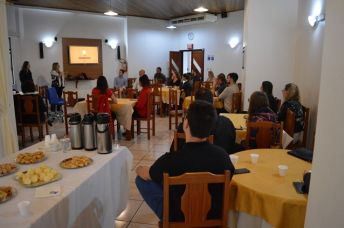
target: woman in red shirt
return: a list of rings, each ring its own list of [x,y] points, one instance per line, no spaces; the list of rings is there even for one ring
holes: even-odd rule
[[[136,118],[146,118],[147,116],[147,107],[148,95],[151,91],[150,86],[150,82],[148,76],[144,74],[143,76],[139,78],[139,83],[142,88],[142,89],[139,95],[137,103],[134,108],[134,112],[132,116]]]

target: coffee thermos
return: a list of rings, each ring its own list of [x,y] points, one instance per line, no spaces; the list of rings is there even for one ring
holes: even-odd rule
[[[88,151],[96,150],[97,148],[97,142],[95,124],[95,118],[94,114],[85,114],[82,122],[84,149]]]
[[[97,134],[97,149],[98,153],[103,154],[111,153],[112,151],[111,131],[110,122],[110,117],[108,113],[99,113],[97,116],[97,122],[96,126]]]
[[[72,149],[81,149],[83,148],[82,137],[81,119],[81,115],[78,113],[72,113],[69,121],[70,127],[70,133],[71,145]]]

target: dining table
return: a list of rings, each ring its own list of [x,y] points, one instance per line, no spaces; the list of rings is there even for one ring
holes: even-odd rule
[[[191,103],[191,96],[187,96],[189,97],[185,97],[182,107],[184,108],[188,107]],[[219,100],[216,102],[214,102],[214,106],[215,108],[222,109],[224,107],[224,103],[223,100]],[[193,102],[195,100],[193,95],[192,98]],[[214,97],[214,99],[215,99],[219,97]]]
[[[303,174],[304,170],[311,170],[313,164],[287,154],[289,150],[277,149],[255,149],[236,153],[238,160],[235,169],[246,168],[251,172],[249,173],[234,175],[230,183],[229,198],[229,215],[228,226],[232,228],[269,228],[273,227],[286,228],[303,228],[305,219],[308,198],[308,194],[298,194],[293,185],[293,182],[301,182],[303,179]],[[288,166],[287,175],[283,177],[279,175],[278,166],[283,165]],[[250,154],[258,154],[259,158],[256,164],[251,163]]]
[[[165,104],[169,104],[169,90],[171,89],[175,89],[173,88],[169,86],[167,87],[162,87],[162,102]],[[177,91],[177,100],[179,106],[180,91],[179,89],[176,89]],[[159,97],[155,97],[155,101],[157,102],[161,101],[159,99]]]
[[[238,143],[240,144],[242,140],[246,140],[247,124],[247,120],[248,114],[230,113],[220,113],[220,116],[223,116],[231,120],[236,130],[236,143]],[[283,131],[282,140],[282,148],[285,149],[293,139],[292,137],[288,135],[285,131]]]
[[[66,153],[62,152],[61,148],[55,152],[51,152],[49,148],[45,148],[45,142],[43,141],[1,159],[0,164],[11,163],[16,165],[17,169],[15,172],[9,175],[0,177],[0,186],[10,186],[16,190],[16,195],[7,201],[0,203],[0,227],[31,228],[36,228],[47,227],[51,228],[72,227],[94,228],[101,227],[115,227],[115,219],[125,210],[128,200],[130,176],[132,165],[133,157],[130,151],[125,147],[114,147],[112,153],[106,154],[100,154],[96,151],[74,150],[70,150]],[[15,177],[18,171],[22,172],[39,167],[42,163],[54,170],[62,177],[58,180],[38,187],[27,187],[22,185]],[[27,152],[31,153],[40,150],[45,154],[46,159],[38,163],[30,164],[16,164],[14,161],[18,154]],[[64,160],[76,156],[86,156],[93,160],[92,163],[81,168],[71,169],[62,168],[60,163]],[[46,188],[56,188],[57,186],[60,190],[60,194],[56,195],[49,193],[52,197],[42,198],[34,198],[36,192]],[[17,206],[20,201],[30,201],[29,215],[21,216]]]
[[[126,140],[129,141],[131,140],[131,130],[132,118],[133,108],[136,104],[137,103],[137,99],[122,98],[117,98],[117,104],[111,104],[110,102],[110,110],[116,114],[116,119],[120,125],[122,125],[126,130]],[[73,109],[73,113],[79,113],[82,117],[86,114],[88,113],[87,105],[87,101],[81,101],[77,103],[76,104]]]

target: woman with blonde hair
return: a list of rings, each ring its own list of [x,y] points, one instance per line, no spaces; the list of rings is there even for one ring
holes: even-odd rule
[[[65,73],[64,71],[60,71],[60,66],[58,62],[54,62],[52,65],[52,69],[50,73],[52,81],[51,87],[55,87],[58,97],[58,98],[62,98],[62,95],[64,87],[64,77],[67,72]],[[55,111],[55,106],[51,106],[51,111]],[[57,111],[59,111],[61,106],[57,106]]]
[[[216,78],[215,79],[213,71],[208,71],[208,76],[207,81],[212,82],[214,83]]]
[[[281,107],[277,114],[278,114],[279,121],[281,121],[286,122],[286,118],[287,110],[290,109],[294,114],[295,112],[295,121],[294,128],[293,143],[295,144],[299,141],[300,137],[300,134],[303,129],[304,121],[304,112],[302,104],[300,102],[300,97],[299,90],[298,86],[292,83],[290,83],[285,85],[285,87],[282,91],[284,100],[284,102]]]

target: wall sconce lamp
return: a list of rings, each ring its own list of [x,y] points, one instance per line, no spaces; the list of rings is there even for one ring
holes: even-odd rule
[[[50,48],[53,44],[53,43],[57,41],[57,37],[54,37],[54,39],[48,39],[43,42],[46,47]]]
[[[239,42],[240,41],[236,38],[232,38],[229,43],[229,44],[231,48],[235,48]]]
[[[316,16],[309,16],[308,19],[309,24],[313,27],[314,27],[320,22],[318,21],[323,21],[325,20],[325,16],[324,14],[320,14]]]
[[[118,42],[114,41],[109,42],[108,39],[105,39],[105,43],[111,47],[111,49],[116,49],[117,45],[117,43]]]

